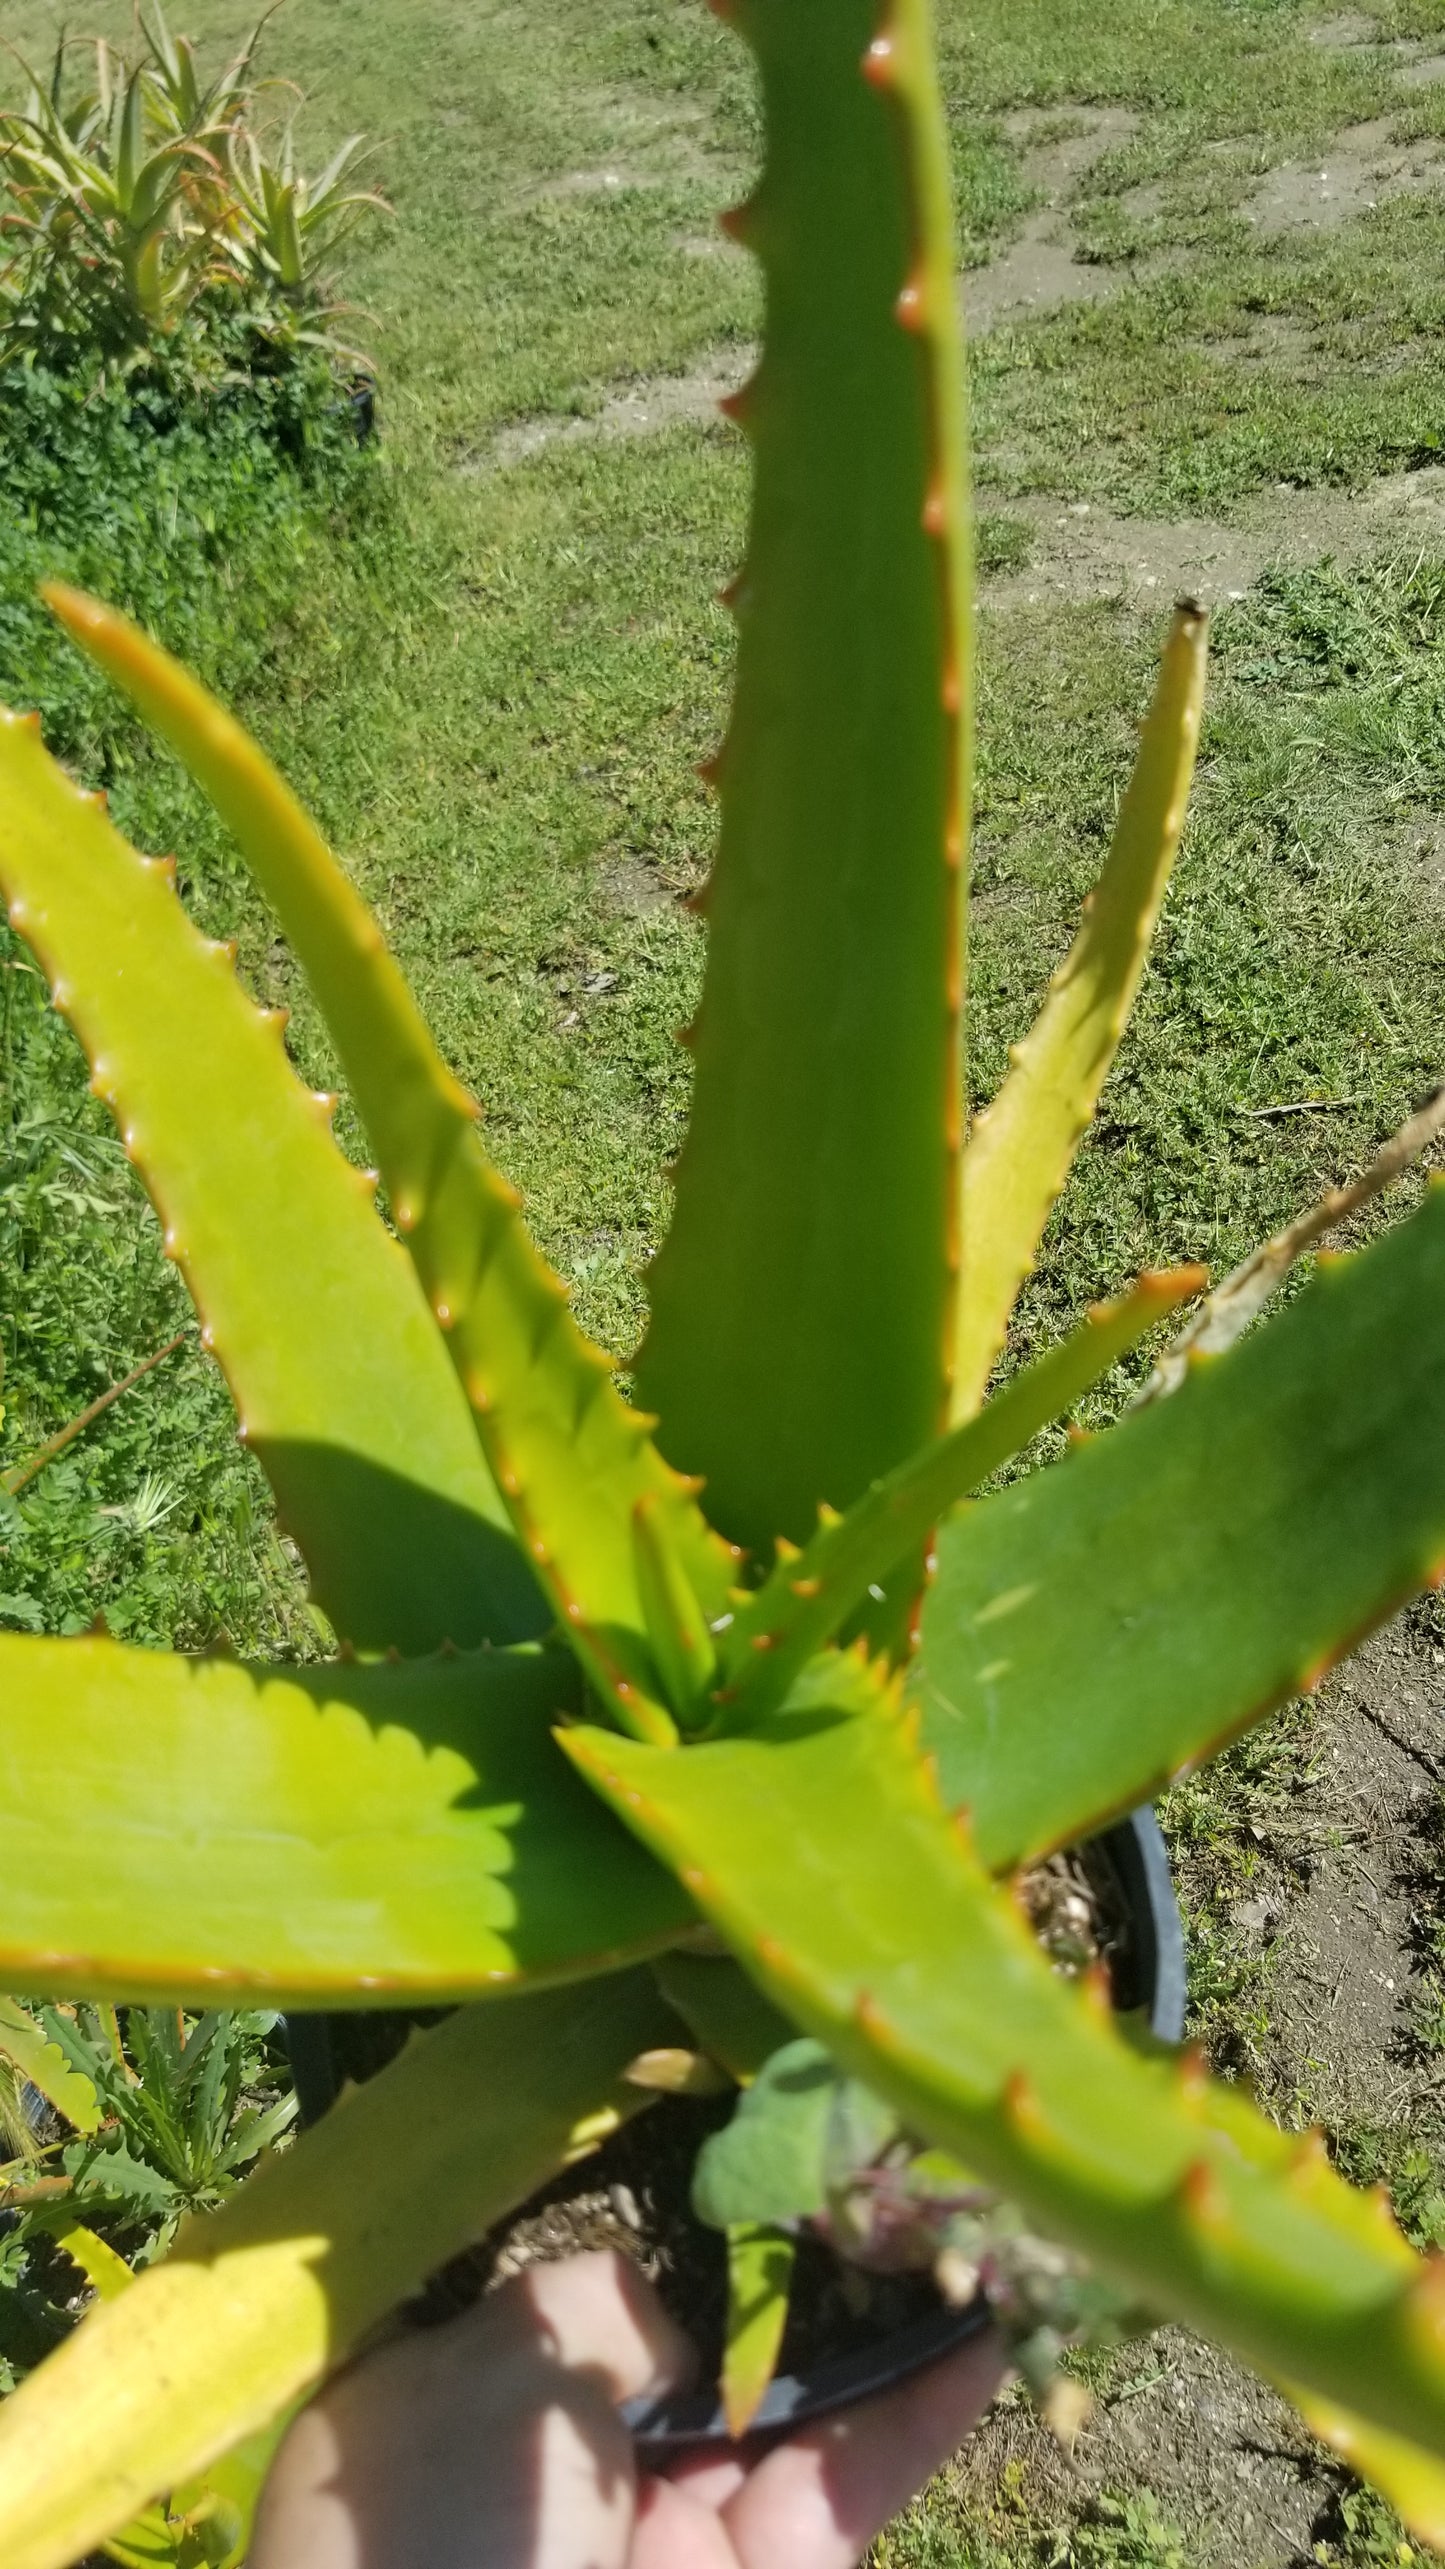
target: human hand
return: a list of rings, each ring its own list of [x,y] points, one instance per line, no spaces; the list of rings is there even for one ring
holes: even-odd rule
[[[616,2402],[684,2386],[696,2367],[693,2349],[628,2262],[605,2252],[527,2268],[459,2322],[406,2335],[340,2376],[290,2429],[265,2489],[250,2556],[251,2569],[852,2569],[871,2539],[969,2433],[999,2385],[1006,2361],[997,2339],[986,2334],[891,2392],[808,2428],[752,2465],[732,2455],[682,2462],[664,2478],[639,2475]]]

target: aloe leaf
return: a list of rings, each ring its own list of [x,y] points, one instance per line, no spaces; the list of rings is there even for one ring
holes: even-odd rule
[[[712,1693],[725,1729],[747,1727],[780,1704],[809,1659],[830,1641],[869,1594],[882,1603],[888,1582],[951,1507],[1062,1415],[1161,1319],[1204,1287],[1206,1270],[1190,1267],[1147,1274],[1119,1301],[1093,1306],[1082,1326],[1059,1347],[1020,1373],[987,1409],[884,1478],[842,1518],[829,1513],[806,1549],[786,1548],[766,1585],[738,1610],[724,1640],[723,1683]]]
[[[920,1655],[908,1678],[950,1802],[968,1807],[981,1857],[1001,1871],[1138,1803],[1278,1703],[1312,1687],[1358,1638],[1438,1573],[1445,1551],[1445,1193],[1434,1181],[1420,1210],[1361,1254],[1322,1266],[1294,1303],[1226,1355],[1197,1364],[1173,1397],[1136,1412],[1056,1465],[962,1511],[940,1531],[937,1578],[923,1608]]]
[[[772,2006],[729,1956],[669,1951],[652,1966],[662,1993],[702,2048],[740,2086],[748,2086],[772,2055],[792,2038],[791,2023]]]
[[[179,2487],[338,2367],[401,2298],[550,2176],[591,2148],[644,2100],[620,2080],[632,2056],[669,2036],[670,2023],[645,1972],[589,1987],[465,2010],[424,2036],[240,2189],[220,2210],[186,2226],[175,2248],[116,2301],[98,2306],[0,2409],[0,2555],[8,2569],[63,2569],[128,2522],[157,2495]]]
[[[1011,1053],[1012,1068],[992,1104],[975,1119],[963,1160],[963,1264],[959,1294],[953,1380],[953,1415],[965,1419],[978,1409],[1020,1285],[1030,1271],[1052,1207],[1090,1122],[1129,1017],[1180,840],[1197,752],[1206,672],[1208,617],[1188,603],[1178,609],[1106,867],[1086,906],[1086,918],[1029,1033]]]
[[[675,1885],[605,1818],[556,1753],[547,1724],[578,1701],[575,1666],[564,1652],[485,1653],[402,1663],[264,1670],[125,1649],[108,1640],[0,1638],[0,1880],[0,1979],[17,1988],[214,2006],[218,1992],[254,1992],[278,2006],[444,2000],[610,1969],[686,1929],[693,1914]],[[66,2103],[53,2076],[45,2089],[86,2130],[98,2119],[77,2088]],[[57,1858],[56,1813],[64,1814],[64,1856]],[[0,2019],[0,2045],[21,2039]]]
[[[488,1458],[537,1574],[594,1676],[625,1719],[635,1718],[657,1680],[646,1645],[635,1552],[634,1509],[650,1508],[705,1607],[721,1611],[733,1573],[731,1552],[710,1531],[688,1489],[651,1445],[648,1421],[619,1396],[608,1359],[576,1329],[561,1285],[533,1246],[517,1213],[518,1196],[483,1152],[474,1104],[444,1065],[373,917],[282,780],[251,739],[198,684],[128,622],[79,594],[53,585],[45,593],[67,630],[169,741],[236,838],[289,936],[324,1012],[417,1271],[479,1425]]]
[[[288,2410],[266,2430],[246,2438],[208,2467],[203,2478],[178,2486],[101,2547],[102,2557],[120,2563],[120,2569],[204,2569],[242,2569],[248,2554],[255,2513],[275,2454],[292,2414]]]
[[[35,723],[0,712],[0,879],[12,924],[34,948],[91,1061],[94,1087],[113,1110],[235,1396],[242,1424],[309,1568],[313,1592],[342,1637],[364,1647],[417,1650],[535,1634],[540,1605],[413,1274],[378,1219],[366,1180],[344,1161],[330,1137],[327,1102],[308,1097],[286,1061],[279,1018],[263,1016],[238,986],[228,949],[204,941],[174,895],[172,867],[140,858],[44,752]]]
[[[27,2010],[11,1997],[0,1995],[0,2053],[10,2061],[66,2122],[83,2135],[97,2131],[104,2113],[92,2081],[67,2061],[63,2052]]]
[[[776,2369],[787,2320],[796,2252],[792,2238],[782,2231],[745,2223],[729,2230],[727,2244],[728,2295],[721,2380],[724,2415],[730,2437],[741,2438],[753,2424]]]
[[[1238,2090],[1212,2084],[1197,2058],[1133,2050],[1093,1991],[1062,1982],[1032,1939],[1009,1892],[990,1883],[913,1742],[914,1725],[881,1685],[873,1715],[830,1717],[822,1690],[763,1735],[665,1751],[580,1727],[562,1739],[574,1762],[651,1849],[673,1868],[768,1996],[901,2117],[906,2129],[948,2151],[1147,2305],[1232,2345],[1248,2362],[1445,2455],[1445,2292],[1437,2269],[1414,2255],[1379,2198],[1352,2190],[1331,2169],[1321,2136],[1279,2133]]]
[[[1340,2406],[1314,2398],[1291,2383],[1279,2385],[1294,2403],[1312,2432],[1360,2476],[1374,2483],[1413,2533],[1439,2551],[1445,2551],[1445,2463],[1395,2434],[1368,2424]],[[1414,2557],[1402,2548],[1399,2559]]]
[[[755,380],[728,406],[753,445],[754,491],[746,564],[732,595],[738,619],[738,687],[717,771],[722,838],[707,895],[708,961],[700,1014],[689,1036],[697,1079],[669,1234],[650,1276],[651,1320],[636,1374],[668,1455],[706,1480],[711,1519],[750,1549],[811,1533],[820,1501],[843,1507],[944,1424],[955,1241],[961,1071],[962,894],[970,693],[965,475],[946,154],[924,0],[896,0],[881,34],[876,0],[740,1],[726,13],[757,54],[767,139],[759,189],[727,225],[760,259],[767,298],[763,355]]]

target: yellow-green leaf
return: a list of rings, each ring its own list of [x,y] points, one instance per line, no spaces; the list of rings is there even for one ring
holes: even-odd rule
[[[672,2029],[648,1976],[643,1973],[458,2013],[357,2090],[287,2153],[268,2162],[221,2210],[187,2226],[172,2252],[115,2301],[100,2304],[0,2409],[0,2559],[7,2569],[64,2569],[126,2525],[159,2494],[181,2487],[341,2364],[376,2323],[433,2270],[644,2102],[620,2081],[627,2062]]]
[[[1206,666],[1207,617],[1187,604],[1178,610],[1107,865],[1087,905],[1085,922],[1054,979],[1034,1027],[1011,1055],[1012,1067],[993,1103],[975,1119],[963,1162],[963,1253],[954,1362],[953,1415],[966,1420],[980,1405],[1020,1285],[1030,1270],[1052,1207],[1092,1116],[1128,1020],[1181,836],[1198,745]]]

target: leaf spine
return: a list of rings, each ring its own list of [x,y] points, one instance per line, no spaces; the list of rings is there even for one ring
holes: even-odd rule
[[[863,77],[874,87],[880,90],[888,90],[896,85],[898,74],[897,52],[893,34],[886,30],[873,39],[862,58]]]
[[[1206,2159],[1193,2160],[1182,2174],[1177,2189],[1179,2205],[1186,2219],[1192,2226],[1218,2232],[1224,2225],[1228,2214],[1225,2199],[1216,2171]]]
[[[735,391],[719,397],[717,407],[722,416],[746,434],[750,429],[756,406],[756,388],[758,379],[756,373]]]
[[[728,240],[743,248],[751,248],[755,225],[756,203],[755,198],[747,198],[723,210],[717,217],[718,228]]]
[[[1107,2022],[1113,2019],[1113,1994],[1112,1983],[1108,1968],[1101,1957],[1096,1957],[1081,1975],[1078,1984],[1081,1999],[1088,2012],[1096,2021]]]

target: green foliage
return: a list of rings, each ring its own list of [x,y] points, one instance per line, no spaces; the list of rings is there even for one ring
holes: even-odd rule
[[[1275,1324],[1227,1356],[1208,1359],[1181,1391],[1120,1424],[1111,1437],[957,1517],[940,1538],[939,1574],[925,1606],[920,1657],[910,1681],[949,1801],[969,1807],[984,1860],[1004,1870],[1075,1835],[1079,1817],[1131,1807],[1264,1711],[1318,1684],[1343,1643],[1374,1616],[1367,1598],[1400,1602],[1433,1576],[1445,1549],[1445,1478],[1435,1478],[1435,1439],[1410,1433],[1445,1397],[1441,1345],[1422,1318],[1445,1273],[1445,1190],[1435,1183],[1414,1219],[1357,1257],[1330,1263]],[[1324,1498],[1330,1454],[1350,1453],[1337,1514]],[[1366,1353],[1388,1343],[1395,1352],[1387,1367]]]
[[[89,79],[69,77],[74,46],[59,39],[48,81],[31,76],[24,107],[0,112],[0,237],[10,254],[0,269],[0,374],[20,361],[89,372],[94,361],[123,369],[188,320],[202,343],[212,322],[240,322],[242,335],[256,343],[251,366],[303,343],[325,344],[324,262],[380,199],[342,186],[361,140],[353,137],[313,183],[296,166],[291,120],[275,143],[265,134],[263,93],[249,78],[264,20],[224,73],[205,86],[189,39],[172,37],[158,0],[151,0],[151,19],[138,15],[143,52],[130,63],[101,38],[88,45]]]
[[[35,2006],[5,2000],[0,2038],[45,2086],[29,2088],[27,2149],[5,2174],[18,2190],[0,2255],[0,2358],[14,2383],[74,2326],[77,2283],[96,2280],[95,2261],[111,2253],[97,2240],[90,2256],[87,2225],[120,2242],[129,2261],[143,2266],[166,2250],[183,2215],[218,2205],[258,2158],[287,2135],[296,2112],[272,2011],[223,2011],[194,2017],[173,2009]],[[31,2046],[41,2046],[60,2074],[49,2073]]]
[[[1306,2414],[1438,2528],[1445,2401],[1433,2280],[1388,2214],[1225,2088],[1123,2044],[1093,1991],[1055,1981],[949,1807],[885,1652],[823,1647],[854,1607],[899,1664],[910,1654],[899,1601],[856,1591],[880,1471],[904,1471],[942,1424],[958,1244],[962,939],[954,908],[967,721],[965,506],[950,350],[951,262],[926,11],[903,0],[881,34],[864,10],[804,0],[787,17],[739,0],[761,57],[768,143],[762,187],[740,217],[767,276],[767,353],[748,401],[759,493],[740,615],[740,705],[720,771],[725,811],[694,1125],[641,1378],[662,1423],[626,1406],[537,1258],[365,910],[273,773],[213,705],[100,611],[62,601],[70,627],[161,721],[276,900],[375,1141],[413,1278],[274,1047],[262,1072],[252,1018],[219,958],[204,959],[168,893],[11,723],[0,737],[6,812],[0,870],[129,1127],[137,1164],[169,1219],[226,1363],[254,1378],[274,1429],[262,1452],[297,1524],[343,1627],[381,1645],[414,1586],[457,1577],[414,1533],[444,1421],[458,1427],[496,1558],[464,1596],[499,1641],[498,1593],[538,1576],[570,1647],[566,1682],[539,1688],[527,1749],[544,1835],[567,1753],[601,1800],[590,1825],[676,1933],[702,1913],[767,1997],[904,2127],[953,2150],[1121,2286],[1220,2332],[1293,2385]],[[373,2105],[358,2097],[118,2303],[99,2311],[0,2423],[0,2525],[23,2569],[51,2569],[134,2502],[181,2479],[308,2384],[467,2223],[577,2148],[580,2089],[611,2091],[634,2042],[667,2043],[645,1983],[602,1978],[595,1989],[459,2017]],[[1132,1565],[1111,1563],[1115,1693],[1150,1705],[1164,1764],[1252,1717],[1271,1650],[1297,1675],[1299,1637],[1257,1567],[1306,1558],[1312,1665],[1434,1562],[1441,1528],[1418,1418],[1432,1398],[1439,1203],[1145,1420],[953,1521],[945,1546],[1008,1553],[1008,1574],[935,1590],[960,1623],[1017,1609],[1029,1566],[1016,1498],[1066,1513],[1115,1473],[1139,1507]],[[422,1856],[476,1825],[498,1706],[538,1657],[494,1648],[466,1740],[433,1736],[428,1664],[306,1680],[343,1715],[305,1780],[306,1830],[323,1840],[346,1760],[397,1757],[420,1786]],[[750,1732],[688,1741],[714,1651],[775,1638],[747,1620],[765,1581],[787,1586],[823,1501],[853,1565]],[[1135,1487],[1134,1456],[1182,1450],[1220,1523],[1206,1428],[1232,1418],[1255,1555],[1248,1651],[1183,1647],[1229,1614],[1216,1544],[1188,1556],[1185,1488]],[[1192,683],[1165,692],[1123,968],[1102,976],[1109,1039],[1069,1087],[1077,1124],[1093,1101],[1173,843],[1196,719]],[[516,1914],[489,1923],[573,1973],[629,1950],[602,1863],[589,1884],[620,1929],[614,1948],[562,1949],[555,1883],[503,1851],[496,1877]],[[1346,1432],[1263,1474],[1244,1419],[1258,1376],[1325,1413],[1344,1362]],[[18,1633],[5,1646],[15,1731],[38,1739],[75,1644]],[[1134,1784],[1127,1759],[1074,1726],[1067,1827],[1088,1829]],[[1067,1675],[1067,1630],[1090,1606],[1095,1511],[1061,1573],[1046,1638]],[[358,1503],[378,1434],[403,1436],[419,1382],[401,1518]],[[126,1655],[125,1685],[264,1697],[259,1672],[206,1673]],[[374,1997],[380,1928],[321,1902],[316,1932],[347,1926],[346,1995]],[[376,2134],[384,2128],[414,2181],[378,2254]],[[452,2124],[459,2056],[488,2068],[486,2139]],[[75,1970],[102,1983],[138,1968],[112,1935],[89,1934]],[[1038,1829],[1057,1743],[1053,1732],[1012,1778]],[[231,1933],[230,1966],[259,1991],[269,1963],[247,1918]],[[239,2244],[247,2289],[220,2323],[209,2282]],[[666,1455],[710,1469],[709,1518],[666,1472]],[[150,2369],[121,2417],[110,2379],[140,2346]],[[222,1770],[244,1829],[267,1817],[265,1793]],[[56,1971],[53,1915],[16,1966]],[[398,2132],[393,2103],[427,2095],[423,2129]],[[448,1410],[420,1340],[462,1380]],[[313,2243],[358,2211],[319,2273]],[[1124,2514],[1114,2552],[1155,2541]],[[752,1550],[729,1569],[708,1524]],[[341,1362],[349,1265],[362,1281]],[[1189,1607],[1170,1657],[1172,1587]],[[375,1743],[364,1706],[399,1712]],[[1081,647],[1060,633],[1058,685]],[[433,1951],[433,1995],[456,1986]]]
[[[1006,2474],[1001,2504],[989,2509],[987,2527],[977,2521],[974,2509],[956,2508],[946,2497],[912,2509],[880,2539],[870,2559],[870,2569],[1197,2569],[1181,2534],[1149,2491],[1119,2496],[1105,2490],[1087,2500],[1078,2521],[1070,2527],[1037,2521]]]
[[[244,2440],[266,2434],[329,2365],[345,2358],[424,2277],[646,2101],[621,2078],[628,2060],[666,2034],[669,2021],[645,1973],[457,2012],[358,2090],[298,2146],[274,2155],[212,2215],[187,2227],[171,2252],[118,2298],[100,2301],[40,2375],[0,2411],[0,2486],[5,2491],[7,2569],[73,2562],[142,2507],[156,2490],[177,2492]],[[32,2415],[41,2380],[64,2391],[47,2429]],[[122,2383],[127,2416],[117,2436],[116,2394]]]
[[[33,594],[41,576],[68,575],[123,602],[204,668],[224,652],[228,671],[243,680],[296,591],[318,521],[371,486],[366,457],[358,449],[352,407],[323,353],[306,350],[274,373],[237,373],[241,348],[222,330],[201,349],[183,334],[121,383],[36,365],[0,372],[0,456],[9,505],[0,524],[0,681],[8,694],[40,708],[55,748],[104,782],[133,750],[102,690],[62,651]]]
[[[1321,2569],[1407,2569],[1407,2564],[1423,2563],[1424,2555],[1406,2537],[1396,2514],[1370,2489],[1356,2488],[1341,2492],[1332,2529],[1315,2541],[1311,2556]]]

